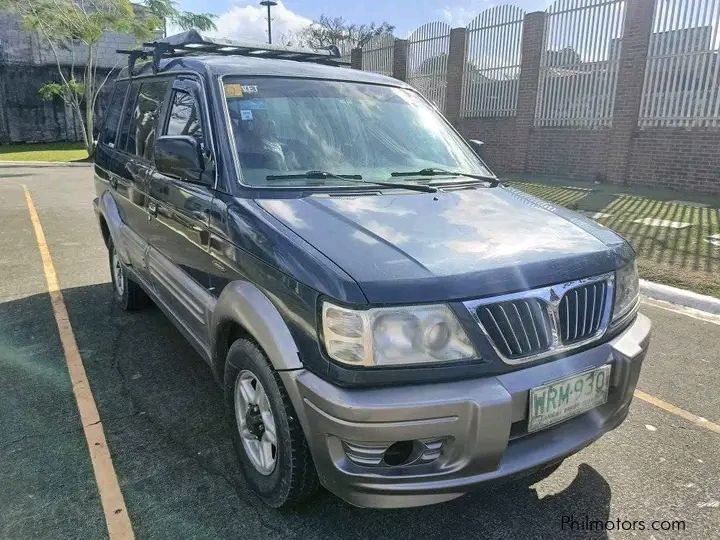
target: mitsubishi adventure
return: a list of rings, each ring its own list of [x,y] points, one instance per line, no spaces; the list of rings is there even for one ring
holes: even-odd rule
[[[579,214],[502,185],[479,156],[479,142],[465,140],[424,96],[400,80],[343,67],[337,50],[295,49],[215,39],[190,31],[128,52],[128,62],[116,82],[97,144],[95,169],[96,211],[109,257],[114,297],[123,309],[136,310],[151,301],[165,313],[212,370],[226,405],[229,430],[247,483],[267,505],[279,507],[308,499],[321,485],[354,506],[389,508],[417,506],[452,500],[490,481],[514,479],[532,483],[550,474],[563,460],[621,424],[628,412],[650,336],[650,321],[639,312],[638,279],[633,249],[615,232]]]

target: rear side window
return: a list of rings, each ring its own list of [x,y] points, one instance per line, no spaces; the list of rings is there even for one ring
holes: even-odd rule
[[[111,147],[114,147],[121,115],[126,92],[128,87],[128,81],[120,81],[115,84],[112,98],[106,114],[106,118],[101,140],[101,142]]]
[[[201,140],[203,139],[203,132],[200,117],[200,109],[196,100],[190,93],[179,90],[174,90],[166,131],[166,135],[189,135]]]
[[[128,146],[128,140],[130,136],[132,119],[136,101],[140,86],[140,82],[133,82],[130,87],[120,125],[120,132],[117,144],[117,148],[120,150],[126,150]],[[134,137],[134,129],[133,131],[133,139]]]
[[[168,86],[168,79],[143,83],[138,94],[131,120],[131,127],[128,138],[127,151],[149,160],[153,158],[154,142],[156,134],[157,120],[162,108]]]

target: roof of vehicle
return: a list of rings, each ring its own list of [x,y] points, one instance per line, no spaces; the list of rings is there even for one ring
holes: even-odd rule
[[[288,47],[281,45],[213,37],[195,30],[168,36],[157,41],[142,44],[144,48],[133,50],[118,50],[118,52],[129,55],[129,64],[133,76],[147,76],[155,66],[160,73],[187,70],[211,76],[238,75],[243,76],[277,76],[345,80],[399,86],[408,86],[400,81],[373,73],[341,67],[347,63],[341,59],[338,48],[333,45],[326,48]],[[141,58],[152,60],[133,68]],[[121,70],[120,77],[128,77],[128,68]]]
[[[160,61],[160,69],[159,74],[180,71],[190,71],[214,77],[228,75],[253,76],[278,76],[335,80],[341,80],[406,87],[406,83],[396,79],[375,73],[348,68],[293,60],[250,57],[246,56],[204,55],[195,55],[173,58],[165,58]],[[144,76],[152,73],[152,63],[148,62],[135,68],[133,77]],[[127,68],[123,68],[118,78],[126,78],[128,73]]]

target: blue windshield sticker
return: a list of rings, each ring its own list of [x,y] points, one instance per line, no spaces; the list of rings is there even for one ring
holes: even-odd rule
[[[252,120],[253,118],[253,114],[251,110],[244,110],[244,109],[240,111],[241,115],[241,120],[245,121]]]
[[[265,100],[261,99],[248,99],[242,101],[242,105],[243,109],[252,110],[262,110],[266,109],[266,105]]]

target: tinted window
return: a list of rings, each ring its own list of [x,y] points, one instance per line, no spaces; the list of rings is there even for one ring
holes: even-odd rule
[[[167,135],[189,135],[200,139],[204,138],[200,119],[200,112],[199,107],[194,97],[189,93],[182,91],[174,91],[166,132]]]
[[[131,121],[131,128],[128,136],[127,151],[150,160],[153,155],[156,126],[168,85],[168,79],[143,83],[135,103]]]
[[[128,85],[128,81],[121,81],[116,83],[111,101],[106,114],[106,118],[101,141],[102,143],[114,146],[123,105]]]
[[[140,82],[133,82],[128,93],[127,99],[120,126],[120,133],[117,145],[117,149],[125,150],[128,146],[128,140],[131,127],[131,122],[136,100],[140,85]]]

